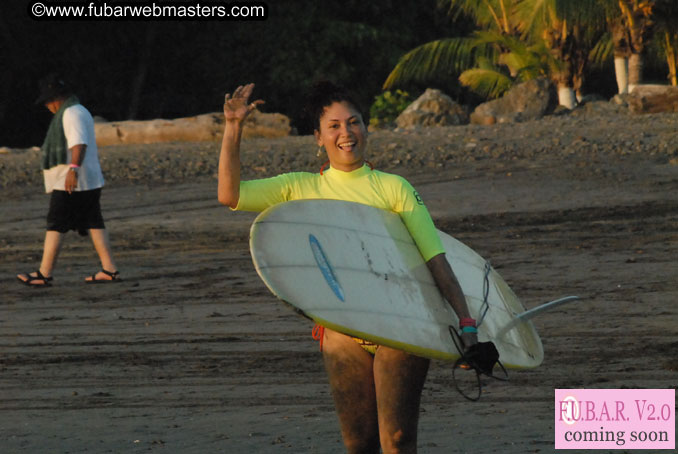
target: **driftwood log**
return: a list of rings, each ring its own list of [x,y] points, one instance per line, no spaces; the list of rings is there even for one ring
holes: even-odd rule
[[[96,142],[100,146],[130,144],[144,144],[164,142],[189,142],[220,141],[223,134],[224,122],[223,113],[210,113],[192,117],[180,118],[171,120],[159,119],[144,121],[127,121],[95,123]],[[271,138],[286,136],[290,135],[291,129],[289,117],[278,113],[262,113],[255,110],[246,121],[243,133],[243,138],[250,138],[254,137]]]
[[[627,99],[631,112],[636,113],[651,113],[678,112],[678,86],[660,85],[638,85],[633,88]]]

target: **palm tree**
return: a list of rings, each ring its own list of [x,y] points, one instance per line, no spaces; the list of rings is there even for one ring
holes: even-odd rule
[[[583,83],[591,52],[604,32],[605,26],[603,10],[598,0],[527,0],[521,2],[517,12],[521,32],[532,41],[542,41],[557,65],[552,65],[551,78],[557,86],[560,104],[572,109],[576,103],[575,94],[580,97]]]
[[[643,79],[643,70],[644,64],[643,55],[648,44],[649,39],[651,35],[653,22],[652,15],[656,0],[620,0],[619,5],[627,19],[631,40],[631,47],[632,53],[628,60],[629,74],[629,87],[630,91],[635,85],[642,83]]]
[[[665,58],[668,65],[670,82],[674,85],[678,84],[678,14],[678,0],[601,0],[605,7],[609,26],[609,34],[598,44],[594,58],[596,62],[601,63],[614,53],[615,69],[619,94],[628,93],[633,86],[643,82],[642,71],[644,64],[644,54],[648,47],[656,51],[649,57]]]
[[[615,69],[619,94],[628,93],[632,87],[641,83],[643,79],[642,75],[644,63],[643,58],[653,26],[653,11],[658,0],[602,0],[607,11],[609,28],[614,51]],[[605,57],[604,51],[599,58]]]
[[[510,89],[515,83],[529,80],[540,77],[547,77],[560,64],[551,58],[549,53],[542,43],[530,44],[520,39],[493,32],[476,32],[474,40],[476,46],[494,46],[503,49],[502,53],[492,59],[482,56],[476,56],[476,66],[461,73],[459,77],[459,81],[476,93],[487,98],[495,98],[500,96]]]
[[[426,82],[436,75],[457,75],[464,70],[471,67],[476,59],[475,55],[477,51],[471,38],[448,38],[430,42],[411,50],[402,57],[388,76],[381,89],[388,90],[414,82]]]
[[[599,4],[596,0],[449,0],[452,12],[456,14],[464,13],[470,16],[480,28],[487,28],[485,32],[477,31],[469,38],[459,38],[435,41],[419,47],[405,55],[390,74],[384,85],[385,90],[402,83],[425,80],[435,74],[461,73],[459,81],[480,93],[490,97],[496,97],[516,82],[544,75],[549,75],[559,88],[559,103],[573,109],[575,102],[574,92],[580,90],[589,56],[589,51],[603,29]]]
[[[499,40],[491,43],[479,32],[474,32],[471,37],[450,38],[433,41],[413,49],[403,56],[388,76],[383,86],[384,91],[412,82],[425,82],[437,75],[458,75],[464,71],[473,67],[477,61],[497,61],[499,55],[508,51]],[[449,13],[457,19],[463,14],[471,18],[479,28],[500,37],[507,36],[519,37],[516,24],[512,20],[516,3],[520,0],[443,0],[440,5],[449,4]]]
[[[669,72],[668,78],[672,86],[678,86],[678,31],[675,30],[672,32],[668,30],[664,31],[662,35],[663,39],[662,45],[667,61]]]
[[[668,78],[672,86],[678,86],[678,3],[674,0],[664,0],[657,3],[655,17],[655,40],[663,52],[667,62],[668,68]]]

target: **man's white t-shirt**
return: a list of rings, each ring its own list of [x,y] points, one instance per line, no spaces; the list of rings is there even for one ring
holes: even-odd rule
[[[94,122],[90,112],[83,106],[78,104],[65,109],[63,116],[63,127],[68,149],[67,158],[68,164],[63,164],[43,170],[46,193],[50,193],[54,190],[65,190],[65,182],[72,156],[71,147],[82,144],[86,145],[85,156],[78,173],[78,184],[74,191],[86,191],[104,187],[104,180],[99,161],[94,129]]]

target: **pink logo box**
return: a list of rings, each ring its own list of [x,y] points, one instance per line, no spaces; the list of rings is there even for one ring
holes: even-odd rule
[[[676,408],[675,389],[555,389],[555,449],[675,449],[675,412]]]

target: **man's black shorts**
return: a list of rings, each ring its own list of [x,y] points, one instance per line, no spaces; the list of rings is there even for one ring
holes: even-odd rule
[[[66,191],[54,190],[51,195],[49,211],[47,217],[47,230],[51,230],[65,233],[71,230],[76,230],[81,235],[86,236],[89,229],[104,229],[105,227],[100,207],[100,202],[101,188],[87,191],[75,191],[70,194]]]

